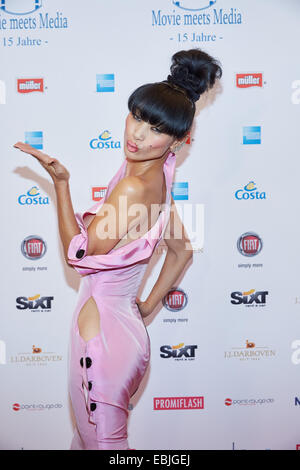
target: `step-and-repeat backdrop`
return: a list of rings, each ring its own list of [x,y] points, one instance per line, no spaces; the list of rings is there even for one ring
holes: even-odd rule
[[[173,53],[182,49],[201,48],[221,61],[224,75],[216,87],[198,100],[196,117],[189,141],[179,152],[172,193],[194,248],[194,257],[163,301],[145,321],[151,341],[151,362],[140,388],[131,400],[128,430],[130,447],[136,449],[300,449],[300,323],[299,124],[300,102],[299,31],[300,3],[296,1],[180,0],[125,1],[2,0],[0,8],[0,83],[2,207],[0,351],[1,394],[0,407],[0,449],[69,449],[74,423],[67,388],[68,343],[70,323],[80,286],[80,275],[64,261],[57,223],[56,200],[52,180],[36,159],[12,147],[15,142],[24,141],[61,160],[71,173],[70,185],[74,211],[81,212],[103,197],[108,183],[123,161],[123,139],[128,97],[138,85],[167,79]],[[151,260],[139,292],[141,298],[145,299],[157,278],[166,254],[165,246],[160,245]]]

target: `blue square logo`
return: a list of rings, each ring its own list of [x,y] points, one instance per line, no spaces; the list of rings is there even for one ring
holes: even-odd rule
[[[115,90],[115,79],[114,74],[97,74],[96,77],[96,91],[99,92],[114,92]]]
[[[25,132],[25,143],[26,143],[37,149],[43,149],[43,132],[41,131],[33,131],[29,132]]]
[[[174,182],[172,186],[172,188],[171,193],[174,200],[188,200],[188,182]]]
[[[243,144],[261,144],[261,127],[259,126],[247,126],[243,127]]]

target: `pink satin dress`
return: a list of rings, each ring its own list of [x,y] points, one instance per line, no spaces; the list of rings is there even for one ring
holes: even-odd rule
[[[127,163],[126,158],[108,186],[105,197],[82,215],[75,214],[81,233],[73,237],[68,248],[68,261],[81,275],[78,301],[72,318],[69,353],[69,391],[76,422],[75,431],[70,450],[105,450],[114,449],[121,450],[128,449],[127,430],[128,408],[130,399],[137,390],[144,375],[150,359],[150,340],[144,323],[135,300],[140,285],[151,256],[161,240],[169,219],[171,203],[171,189],[176,161],[175,153],[170,152],[164,163],[164,172],[166,184],[166,202],[156,222],[148,232],[141,237],[103,255],[85,256],[88,240],[87,227],[84,220],[86,214],[96,214],[114,187],[125,175]],[[81,310],[91,295],[96,303],[100,317],[100,333],[87,342],[80,336],[77,320]]]

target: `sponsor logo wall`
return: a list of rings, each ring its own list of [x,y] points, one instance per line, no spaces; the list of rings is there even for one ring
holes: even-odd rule
[[[87,8],[78,2],[39,0],[2,0],[0,7],[0,108],[2,127],[2,312],[0,316],[0,375],[2,384],[0,414],[5,425],[0,432],[0,449],[68,449],[74,432],[67,385],[69,327],[80,287],[80,275],[65,262],[58,229],[55,193],[50,178],[34,158],[13,148],[14,143],[21,140],[61,160],[71,173],[70,186],[75,213],[85,210],[104,197],[108,183],[123,161],[123,139],[128,97],[141,84],[167,79],[172,54],[181,49],[201,48],[221,61],[224,72],[221,83],[198,102],[195,122],[186,144],[178,153],[172,195],[194,247],[194,259],[175,282],[153,314],[145,320],[151,343],[151,362],[138,393],[130,400],[129,443],[133,449],[280,449],[300,450],[299,420],[300,406],[299,373],[300,369],[299,204],[298,192],[300,167],[299,152],[300,75],[298,69],[289,58],[298,56],[300,5],[293,1],[278,2],[207,0],[172,0],[99,2],[92,0]],[[166,254],[166,246],[163,242],[154,255],[139,294],[145,300],[158,276]],[[278,54],[270,54],[270,41],[273,49],[287,52],[280,59],[282,74],[278,72]],[[166,430],[176,428],[171,440]],[[150,428],[145,436],[145,419]]]

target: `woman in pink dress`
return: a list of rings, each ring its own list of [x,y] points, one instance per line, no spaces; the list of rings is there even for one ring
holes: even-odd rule
[[[66,168],[57,160],[19,141],[15,147],[37,158],[53,179],[57,198],[58,224],[66,261],[77,270],[81,277],[80,291],[71,326],[69,357],[69,390],[76,421],[76,426],[71,446],[72,450],[128,449],[127,430],[128,407],[130,399],[139,386],[150,360],[150,341],[142,318],[150,314],[173,285],[192,256],[192,248],[176,209],[171,194],[171,188],[176,162],[175,152],[186,140],[192,125],[195,112],[195,103],[203,93],[214,85],[216,79],[221,77],[222,71],[218,61],[199,49],[176,52],[172,58],[171,73],[165,81],[140,86],[130,96],[128,102],[129,113],[126,119],[124,145],[125,160],[109,183],[105,197],[82,214],[74,213],[68,183],[70,175]],[[136,296],[151,256],[163,237],[168,249],[160,275],[146,301],[140,301]]]

